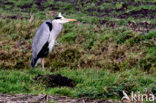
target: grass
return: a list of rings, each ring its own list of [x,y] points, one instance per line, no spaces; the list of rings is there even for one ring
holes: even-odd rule
[[[41,68],[39,68],[28,70],[27,69],[23,70],[0,70],[0,83],[2,84],[0,87],[0,92],[3,93],[15,94],[19,93],[30,94],[44,94],[63,95],[75,97],[89,97],[95,99],[99,98],[106,99],[115,97],[119,99],[120,99],[122,95],[121,93],[124,89],[129,95],[132,91],[138,92],[136,91],[144,92],[145,88],[149,89],[153,87],[155,85],[156,81],[156,77],[143,72],[136,69],[135,68],[130,70],[122,71],[114,73],[110,71],[103,69],[98,70],[94,69],[78,69],[72,70],[68,68],[65,68],[54,72],[50,72],[49,70],[42,71]],[[38,82],[33,81],[33,79],[38,73],[43,74],[56,74],[58,73],[73,79],[77,87],[73,88],[61,87],[47,88],[44,84]]]
[[[149,10],[156,10],[154,2],[146,3],[146,0],[130,2],[130,0],[124,1],[118,1],[114,2],[112,1],[100,3],[99,1],[95,0],[90,1],[90,0],[83,1],[79,0],[75,4],[71,2],[67,1],[64,3],[59,0],[54,4],[54,1],[48,0],[40,4],[32,0],[18,2],[14,0],[9,0],[2,3],[8,2],[13,4],[0,5],[0,14],[2,14],[0,18],[0,89],[0,93],[15,94],[21,93],[26,94],[43,94],[64,95],[74,97],[85,97],[97,99],[109,99],[107,98],[119,99],[123,96],[121,92],[125,90],[129,95],[132,91],[144,93],[144,89],[148,87],[148,90],[155,90],[156,76],[156,36],[155,28],[156,22],[154,11],[147,17],[138,15],[137,17],[129,14],[135,11],[145,9]],[[55,17],[47,14],[50,11],[59,12],[61,11],[67,18],[74,18],[78,20],[78,22],[74,23],[65,24],[62,32],[60,36],[57,40],[61,45],[55,47],[51,54],[46,58],[45,71],[40,70],[40,65],[35,69],[30,69],[31,47],[33,37],[39,26],[47,19],[52,19]],[[43,84],[39,82],[35,82],[32,80],[38,73],[42,74],[51,73],[57,74],[58,73],[73,79],[76,84],[75,88],[62,87],[48,88]],[[34,16],[34,20],[29,23],[29,17],[32,13]],[[126,14],[127,12],[128,17],[120,17]],[[54,72],[50,72],[52,68]]]
[[[1,81],[2,83],[0,91],[2,93],[33,93],[37,94],[41,93],[46,94],[55,94],[79,97],[102,98],[104,99],[109,98],[120,98],[120,94],[123,89],[129,92],[134,91],[143,91],[144,88],[148,88],[156,82],[155,75],[155,50],[156,50],[153,38],[155,38],[155,33],[156,32],[152,31],[145,35],[140,34],[129,31],[125,29],[119,29],[110,31],[99,27],[97,32],[94,28],[97,26],[93,25],[79,24],[80,25],[73,24],[69,24],[65,25],[61,36],[58,40],[61,46],[56,46],[53,51],[46,60],[46,65],[47,71],[42,71],[38,69],[32,70],[28,69],[30,68],[31,46],[33,33],[35,32],[42,21],[37,21],[31,24],[26,21],[14,20],[6,20],[1,22],[8,25],[1,27],[1,38],[3,38],[1,50],[1,59],[0,67],[2,68],[1,73]],[[32,78],[39,73],[49,73],[49,68],[54,68],[55,72],[53,73],[60,73],[73,79],[77,84],[75,88],[71,89],[66,87],[48,88],[48,89],[42,84],[32,82]],[[127,77],[122,77],[122,75],[127,75]],[[23,30],[18,32],[16,32],[17,30]],[[16,28],[13,28],[15,24]],[[6,33],[9,34],[6,37]]]

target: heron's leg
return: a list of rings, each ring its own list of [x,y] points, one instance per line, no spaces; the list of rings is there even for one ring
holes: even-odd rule
[[[42,58],[41,61],[42,69],[44,69],[44,58]]]

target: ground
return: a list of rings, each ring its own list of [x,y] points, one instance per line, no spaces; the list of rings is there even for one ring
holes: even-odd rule
[[[41,95],[42,94],[38,95],[24,95],[20,94],[16,95],[10,95],[0,94],[0,102],[23,102],[21,103],[26,102],[48,102],[52,103],[50,102],[55,103],[112,103],[117,102],[115,103],[119,103],[121,102],[110,100],[105,101],[103,100],[91,100],[87,98],[71,98],[64,96],[55,96]]]
[[[1,97],[5,98],[11,95],[11,98],[23,96],[29,98],[32,94],[36,98],[48,95],[53,97],[48,97],[51,98],[66,96],[71,100],[71,98],[81,98],[86,100],[101,100],[106,102],[109,101],[120,101],[123,96],[122,92],[125,91],[129,96],[133,90],[135,92],[139,91],[141,94],[148,93],[152,93],[156,95],[156,18],[156,1],[150,0],[75,0],[67,0],[69,1],[61,0],[26,0],[28,1],[20,0],[2,0],[0,3],[0,85],[0,89]],[[59,12],[61,12],[65,17],[77,19],[78,21],[76,22],[65,24],[63,30],[57,40],[58,44],[46,59],[45,70],[41,70],[41,65],[33,69],[30,66],[32,41],[35,34],[41,23],[48,19],[53,19]],[[61,82],[56,82],[54,81],[64,77],[66,81],[70,80],[69,85],[57,85]],[[46,80],[50,77],[52,77],[52,83]],[[43,77],[45,78],[34,80],[35,77]],[[73,99],[77,101],[78,99]]]

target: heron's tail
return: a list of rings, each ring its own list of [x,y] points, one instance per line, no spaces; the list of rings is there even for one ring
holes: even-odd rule
[[[31,61],[31,66],[32,68],[36,67],[40,60],[40,58],[32,58]]]

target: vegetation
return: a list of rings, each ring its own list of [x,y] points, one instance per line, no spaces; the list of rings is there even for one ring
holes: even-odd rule
[[[0,88],[1,93],[8,93],[15,94],[19,93],[28,94],[28,93],[35,94],[53,94],[70,96],[75,97],[88,97],[96,99],[99,98],[107,99],[108,98],[115,98],[113,97],[120,98],[121,95],[122,97],[122,90],[128,91],[127,92],[127,93],[131,93],[131,91],[144,91],[144,87],[145,88],[151,89],[150,88],[155,86],[156,85],[152,83],[155,81],[155,77],[152,76],[146,73],[141,72],[136,69],[127,70],[119,72],[114,73],[107,70],[99,69],[101,70],[91,69],[80,69],[72,70],[68,68],[66,68],[59,70],[55,72],[50,72],[49,70],[43,71],[38,68],[36,69],[26,70],[1,70],[0,72],[2,75],[0,76],[1,80],[0,83],[2,84]],[[76,87],[74,88],[61,87],[49,88],[39,82],[33,81],[34,75],[40,74],[55,73],[55,74],[59,73],[65,76],[67,76],[71,78],[75,81]]]
[[[154,0],[115,0],[117,1],[109,0],[75,0],[74,2],[71,0],[64,2],[61,0],[28,0],[24,1],[18,0],[6,0],[4,1],[0,1],[0,71],[0,93],[17,94],[17,93],[30,94],[45,94],[64,95],[74,97],[85,97],[97,99],[106,99],[110,98],[119,99],[122,97],[122,91],[124,90],[129,94],[133,91],[139,91],[143,93],[146,88],[156,94],[156,18],[156,5]],[[48,19],[52,19],[56,16],[58,12],[62,12],[66,17],[78,19],[78,22],[74,23],[65,24],[62,32],[60,36],[57,40],[60,44],[54,48],[50,55],[46,58],[46,62],[45,64],[46,70],[42,72],[40,64],[36,69],[31,69],[30,64],[32,39],[41,23]],[[47,88],[45,85],[39,82],[33,81],[33,78],[40,73],[41,74],[55,74],[59,73],[72,79],[73,79],[76,85],[74,88],[62,87]],[[31,22],[30,18],[30,14],[34,18]]]

